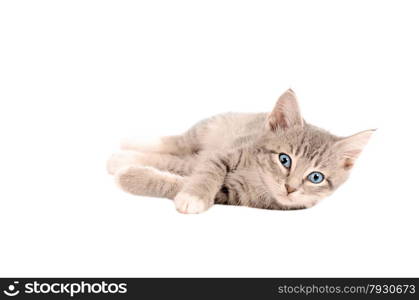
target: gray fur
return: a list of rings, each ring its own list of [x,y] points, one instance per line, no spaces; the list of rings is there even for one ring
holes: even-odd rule
[[[351,168],[374,130],[364,131],[347,138],[340,138],[305,122],[301,116],[295,95],[292,90],[288,90],[279,99],[272,112],[251,114],[235,113],[223,114],[201,121],[181,136],[162,137],[157,143],[146,144],[133,141],[125,142],[122,146],[123,150],[133,150],[114,154],[108,163],[108,169],[111,174],[115,174],[117,182],[123,190],[138,195],[170,198],[174,200],[178,210],[185,213],[198,213],[207,209],[215,203],[237,205],[270,209],[298,209],[311,207],[330,194],[347,179]],[[313,171],[322,172],[326,178],[321,184],[314,184],[308,181],[306,176]],[[292,159],[292,164],[289,170],[280,163],[278,157],[280,153],[287,153]],[[286,185],[295,191],[288,194]]]

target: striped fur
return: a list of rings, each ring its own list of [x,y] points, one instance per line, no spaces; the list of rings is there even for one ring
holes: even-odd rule
[[[199,213],[211,207],[214,203],[245,206],[269,209],[298,209],[310,207],[329,195],[347,179],[351,167],[372,134],[372,130],[365,131],[347,138],[340,138],[307,123],[302,119],[294,92],[288,89],[279,99],[272,112],[251,114],[231,113],[216,116],[200,122],[182,135],[163,137],[152,142],[124,141],[121,147],[123,151],[113,155],[108,162],[108,171],[116,176],[116,181],[122,189],[132,194],[173,199],[178,210],[184,213]],[[307,180],[307,175],[314,171],[322,172],[327,178],[319,184],[313,184]],[[291,169],[286,169],[278,159],[279,153],[285,153],[292,158]],[[289,193],[285,186],[289,186],[293,192]]]

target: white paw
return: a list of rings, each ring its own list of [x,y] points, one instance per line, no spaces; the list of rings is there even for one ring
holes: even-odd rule
[[[107,163],[107,169],[109,174],[114,174],[119,170],[121,169],[129,166],[141,164],[141,160],[142,154],[132,151],[123,151],[114,154],[111,156]]]
[[[206,201],[195,196],[190,195],[185,193],[180,193],[175,197],[174,201],[176,208],[180,213],[189,214],[197,214],[203,212],[209,208],[209,206]]]

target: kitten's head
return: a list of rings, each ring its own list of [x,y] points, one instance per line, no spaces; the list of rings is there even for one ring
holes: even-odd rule
[[[333,135],[321,129],[306,123],[301,116],[295,93],[290,89],[279,98],[273,110],[268,116],[262,136],[257,142],[258,149],[268,154],[265,161],[266,165],[262,177],[263,182],[270,193],[281,205],[291,208],[311,207],[320,200],[329,195],[346,180],[355,161],[368,141],[374,130],[367,130],[348,137],[341,138]]]

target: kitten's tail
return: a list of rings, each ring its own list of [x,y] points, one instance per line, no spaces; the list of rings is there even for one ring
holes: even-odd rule
[[[175,174],[158,170],[152,167],[134,166],[129,166],[118,171],[115,175],[116,182],[122,190],[132,194],[144,196],[169,198],[173,200],[174,198],[182,188],[185,180],[185,177]]]

